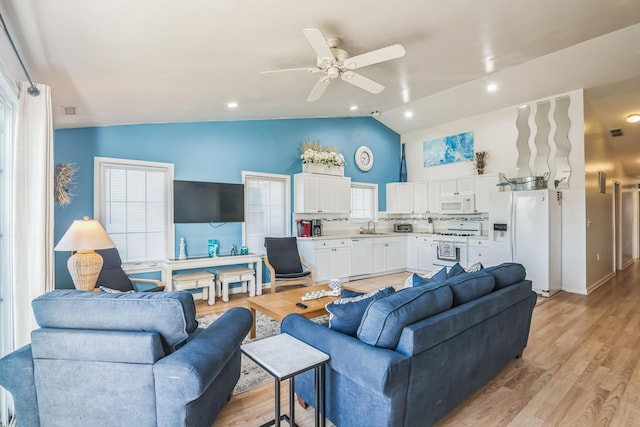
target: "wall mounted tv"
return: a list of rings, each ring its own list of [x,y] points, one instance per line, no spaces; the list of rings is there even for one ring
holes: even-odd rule
[[[198,223],[221,222],[244,222],[244,184],[238,184],[184,181],[174,180],[174,223]]]

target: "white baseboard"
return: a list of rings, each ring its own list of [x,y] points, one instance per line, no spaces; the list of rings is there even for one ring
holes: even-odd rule
[[[588,294],[592,292],[612,278],[615,277],[616,273],[614,272],[610,272],[610,273],[598,281],[588,286],[587,293]]]

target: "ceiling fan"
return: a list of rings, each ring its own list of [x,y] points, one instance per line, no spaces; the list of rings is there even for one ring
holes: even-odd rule
[[[344,81],[374,94],[382,92],[385,87],[379,83],[354,72],[354,70],[382,62],[399,58],[405,55],[405,50],[402,45],[397,44],[351,57],[343,50],[338,48],[339,39],[335,38],[326,39],[320,30],[312,28],[304,28],[304,34],[317,56],[316,67],[305,67],[275,70],[262,72],[261,76],[275,73],[295,71],[304,71],[324,74],[317,82],[307,98],[307,102],[314,102],[320,98],[332,80],[339,77]]]

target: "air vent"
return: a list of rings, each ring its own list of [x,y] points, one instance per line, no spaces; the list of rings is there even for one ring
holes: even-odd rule
[[[77,107],[75,106],[62,106],[62,110],[64,115],[67,116],[73,116],[77,115]]]
[[[616,137],[623,136],[623,130],[620,128],[616,128],[618,129],[610,129],[609,131],[612,137]]]

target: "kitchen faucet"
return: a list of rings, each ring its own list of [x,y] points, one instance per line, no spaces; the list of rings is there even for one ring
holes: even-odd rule
[[[368,221],[367,226],[367,233],[375,233],[375,223],[373,219],[372,219]],[[373,225],[373,229],[372,230],[371,225]]]

